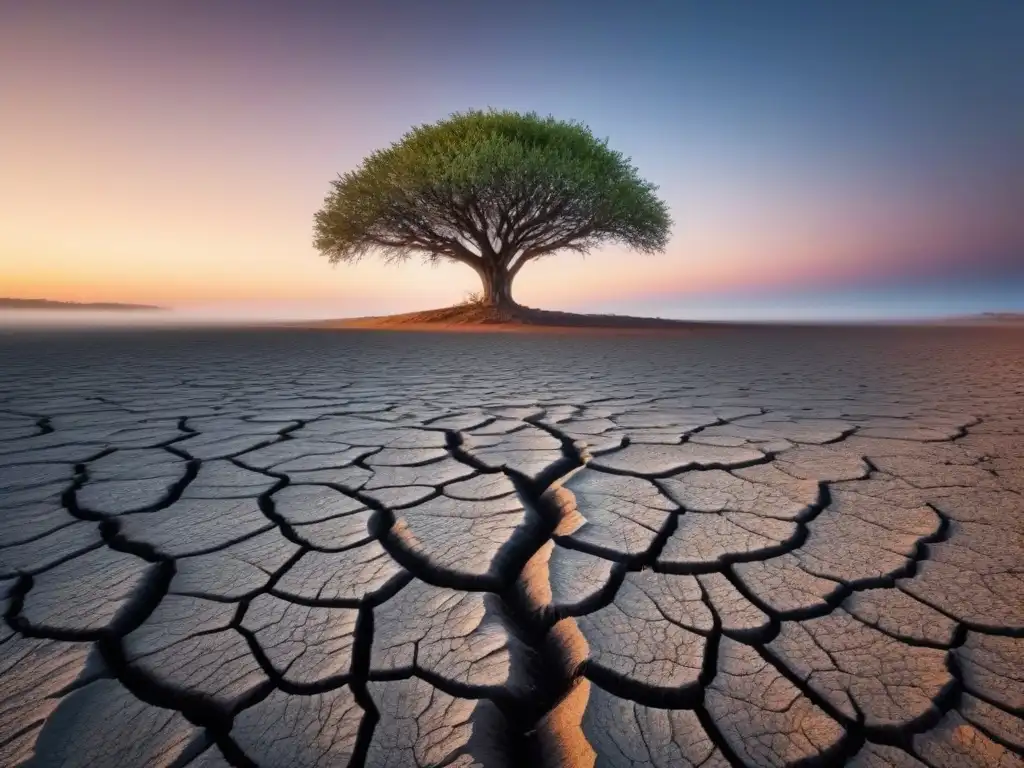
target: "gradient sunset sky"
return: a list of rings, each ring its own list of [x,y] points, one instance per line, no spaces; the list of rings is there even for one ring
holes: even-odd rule
[[[479,288],[476,276],[464,266],[330,266],[311,248],[311,220],[333,178],[412,126],[469,108],[512,108],[583,120],[658,184],[677,222],[671,244],[663,256],[643,257],[612,249],[586,257],[560,255],[526,268],[516,282],[516,299],[532,306],[672,315],[885,316],[1024,309],[1024,3],[1019,0],[870,0],[819,2],[708,0],[701,2],[293,2],[196,0],[115,2],[0,2],[0,296],[155,303],[174,306],[320,307],[338,316],[410,310],[448,304]]]

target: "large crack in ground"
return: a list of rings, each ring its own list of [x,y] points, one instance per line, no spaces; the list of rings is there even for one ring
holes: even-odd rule
[[[475,736],[439,758],[414,757],[419,766],[466,756],[513,765],[568,765],[562,746],[573,745],[615,767],[669,759],[670,765],[857,765],[884,745],[926,766],[1012,764],[1024,747],[1013,729],[1024,711],[1011,683],[1024,626],[1002,586],[1011,578],[1015,522],[991,505],[1022,509],[1004,426],[983,406],[975,416],[890,402],[860,406],[857,397],[797,408],[752,404],[746,385],[727,395],[694,394],[687,387],[573,400],[509,395],[501,406],[493,388],[478,392],[477,405],[456,407],[435,393],[397,403],[372,387],[323,385],[299,405],[260,411],[260,393],[243,390],[212,405],[200,404],[218,384],[196,386],[198,406],[173,411],[139,396],[92,397],[87,408],[110,417],[109,438],[77,442],[82,416],[27,404],[1,409],[27,447],[9,452],[0,430],[0,487],[12,499],[47,499],[62,466],[71,476],[56,494],[63,519],[0,546],[6,635],[0,634],[0,655],[22,639],[95,647],[107,672],[140,703],[181,713],[231,766],[264,765],[282,740],[309,754],[302,728],[265,719],[281,701],[326,703],[349,691],[359,714],[352,731],[322,720],[326,750],[351,766],[378,765],[394,734],[444,725],[399,717],[387,686],[421,679],[449,711],[487,700],[501,713],[501,733],[487,729],[479,706],[468,716]],[[187,637],[212,645],[237,635],[253,670],[230,697],[198,673],[202,655],[174,667],[151,664],[157,646],[140,651],[139,635],[173,605],[222,604],[231,614],[223,623],[196,624]],[[140,574],[127,597],[112,583],[110,597],[119,607],[104,624],[76,612],[86,597],[67,590],[79,562],[129,556]],[[298,677],[292,658],[339,639],[269,611],[288,605],[330,616],[333,609],[355,615],[343,652],[349,665]],[[426,620],[409,662],[389,660],[388,637]],[[762,507],[809,483],[817,494],[800,514]],[[373,568],[328,588],[331,571],[375,548]],[[437,648],[463,646],[484,643],[468,667],[437,665]],[[398,603],[412,593],[465,612],[439,628],[429,623],[433,604]],[[662,483],[700,475],[693,506],[677,502]],[[295,506],[310,488],[337,494],[338,512]],[[92,685],[94,670],[49,696],[54,708]],[[197,584],[205,569],[236,568],[250,581]],[[134,476],[164,490],[140,503],[116,495],[135,492]],[[23,723],[0,735],[0,755],[37,726]],[[333,539],[351,514],[367,522],[364,534]],[[823,735],[815,743],[789,718],[796,710]],[[468,674],[472,664],[507,666],[513,676]],[[707,549],[680,550],[681,539],[708,535]],[[698,649],[692,670],[682,674],[687,645]],[[495,625],[508,634],[501,646],[488,646]],[[636,544],[615,548],[636,521]],[[108,508],[93,483],[111,482]],[[252,724],[278,731],[265,742]],[[582,527],[604,525],[601,535],[580,534]],[[683,674],[674,689],[658,677]],[[463,562],[451,541],[468,547]],[[84,577],[101,584],[103,569]],[[395,477],[393,486],[365,479]],[[157,407],[159,418],[135,418]]]
[[[536,724],[565,697],[576,680],[585,675],[605,688],[642,701],[650,697],[615,680],[582,668],[569,671],[548,646],[549,632],[561,615],[540,616],[524,603],[518,584],[525,564],[552,537],[559,522],[559,509],[545,500],[545,493],[587,461],[574,441],[545,425],[544,429],[562,441],[563,457],[535,480],[506,470],[534,522],[527,534],[520,537],[515,553],[509,556],[499,592],[510,630],[533,652],[533,688],[528,702],[511,699],[498,702],[508,721],[507,745],[514,764],[533,762],[544,765],[545,755],[535,736]],[[230,741],[231,715],[210,707],[202,698],[163,688],[127,665],[115,635],[98,635],[99,646],[110,669],[140,700],[181,710],[191,721],[206,727],[233,765],[255,765]],[[372,605],[383,603],[387,597],[360,606],[352,674],[316,687],[292,687],[277,674],[251,633],[233,624],[248,639],[252,652],[272,682],[251,695],[239,709],[257,704],[275,688],[304,695],[344,684],[350,685],[366,713],[352,765],[362,765],[378,714],[366,690],[373,621]],[[168,590],[175,562],[148,547],[119,538],[119,521],[78,508],[74,492],[87,481],[87,464],[77,465],[74,483],[64,496],[66,509],[80,519],[98,523],[106,545],[162,565],[158,575],[137,596],[119,623],[116,634],[123,635],[142,624]],[[703,689],[714,679],[721,624],[715,609],[705,592],[704,599],[716,620],[707,645],[699,697],[670,703],[694,710],[716,744],[733,764],[740,764],[703,706]],[[789,615],[787,620],[825,615],[858,589],[892,585],[896,578],[913,576],[919,561],[925,558],[926,545],[947,540],[949,521],[940,514],[942,525],[936,534],[920,539],[915,556],[904,569],[882,579],[841,586],[820,609]],[[627,572],[654,567],[667,537],[674,532],[678,515],[673,513],[646,555],[620,566],[599,597],[587,605],[586,614],[609,605]],[[932,726],[960,701],[959,685],[942,695],[942,703],[931,716],[900,731],[873,731],[870,735],[875,742],[907,747],[911,736]],[[480,589],[492,586],[471,580],[455,583],[432,572],[428,564],[392,546],[388,553],[420,580],[454,589]],[[260,507],[289,540],[302,544],[285,520],[274,512],[273,495],[290,483],[288,475],[255,469],[277,481],[273,487],[259,496]],[[806,541],[809,523],[829,505],[828,485],[822,482],[820,500],[802,520],[792,539],[762,555],[768,557],[797,549]],[[395,511],[356,490],[345,492],[377,512],[371,531],[384,545],[395,522]],[[159,511],[174,504],[197,475],[203,462],[181,454],[187,461],[187,472],[162,499],[141,512]],[[863,730],[854,726],[840,749],[821,756],[824,762],[855,754],[868,736]],[[16,619],[24,595],[31,589],[31,576],[25,576],[14,593],[9,615],[13,626],[29,636],[38,636]],[[492,471],[461,450],[463,438],[459,431],[445,430],[451,454],[479,471]],[[772,627],[760,637],[760,650],[777,635],[780,619],[734,578],[733,583],[749,600],[771,616]],[[842,721],[842,716],[812,691],[804,691],[820,707]],[[301,549],[267,584],[264,591],[271,591],[276,580],[304,553]],[[432,684],[456,696],[468,693],[435,677]],[[82,640],[91,637],[67,633],[48,634],[57,639]],[[739,555],[727,559],[726,564],[759,558]],[[782,666],[777,667],[798,686],[802,682]],[[249,599],[238,603],[238,618],[247,610]],[[279,439],[285,439],[301,425],[282,431]],[[772,455],[743,466],[771,462]],[[355,463],[365,467],[365,458]]]

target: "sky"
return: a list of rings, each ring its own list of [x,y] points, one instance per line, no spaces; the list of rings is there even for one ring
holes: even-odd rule
[[[463,265],[331,266],[312,248],[312,219],[332,179],[415,126],[470,108],[509,108],[581,120],[633,161],[669,204],[676,226],[665,254],[644,257],[612,246],[587,256],[557,255],[524,268],[513,289],[520,303],[558,309],[723,318],[937,315],[1024,309],[1024,7],[1020,0],[863,0],[829,3],[744,0],[592,2],[386,1],[376,3],[248,0],[0,2],[0,296],[143,303],[244,312],[349,316],[414,310],[453,303],[478,287],[477,276]]]

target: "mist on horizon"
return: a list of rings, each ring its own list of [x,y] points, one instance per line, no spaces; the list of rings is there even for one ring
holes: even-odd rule
[[[940,282],[772,292],[738,292],[707,295],[630,297],[582,303],[567,302],[549,308],[566,311],[651,316],[670,319],[704,321],[844,323],[929,320],[975,316],[990,313],[1024,314],[1024,274],[1009,280]],[[317,301],[304,302],[250,301],[160,308],[154,311],[39,310],[0,310],[0,328],[34,327],[55,328],[210,326],[253,325],[354,318],[433,308],[423,303],[409,307],[399,300],[377,304],[371,302]]]

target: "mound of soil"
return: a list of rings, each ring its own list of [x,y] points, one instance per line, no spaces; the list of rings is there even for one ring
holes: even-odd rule
[[[481,304],[461,304],[450,307],[395,315],[334,320],[303,324],[315,327],[392,330],[459,331],[542,331],[546,329],[607,330],[675,331],[704,329],[723,324],[681,321],[660,318],[610,315],[583,314],[543,310],[520,306],[502,308]]]

